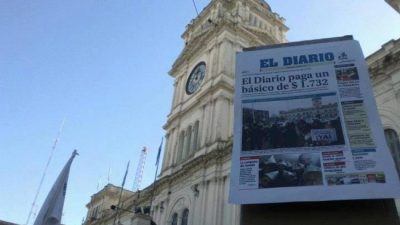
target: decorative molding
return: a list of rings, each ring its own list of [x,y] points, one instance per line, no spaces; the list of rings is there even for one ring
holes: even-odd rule
[[[374,62],[370,63],[369,68],[370,75],[373,79],[377,76],[387,75],[391,73],[400,69],[400,51],[395,53],[390,53],[385,56]]]

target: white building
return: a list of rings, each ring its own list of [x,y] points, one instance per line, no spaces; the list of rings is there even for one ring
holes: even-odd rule
[[[235,53],[249,47],[286,42],[285,34],[288,29],[284,23],[284,19],[272,11],[269,5],[264,0],[212,0],[199,16],[188,25],[182,36],[185,42],[185,47],[174,63],[169,73],[174,80],[174,95],[172,101],[171,111],[164,127],[166,131],[166,141],[164,155],[160,177],[156,183],[153,204],[152,217],[158,225],[162,224],[183,225],[189,224],[198,225],[230,225],[239,224],[240,206],[227,204],[233,129],[233,100]],[[140,193],[125,199],[124,208],[132,209],[139,205],[149,205],[152,198],[151,186]],[[112,224],[115,214],[109,215],[105,214],[96,219],[86,220],[84,224]],[[132,216],[127,212],[121,214],[120,223],[128,225]],[[89,203],[89,212],[94,204]]]
[[[366,58],[367,62],[369,66],[370,78],[373,86],[378,108],[381,118],[386,138],[388,145],[392,152],[398,171],[400,171],[400,144],[398,136],[400,133],[400,39],[392,40],[384,44],[381,49],[380,49]]]

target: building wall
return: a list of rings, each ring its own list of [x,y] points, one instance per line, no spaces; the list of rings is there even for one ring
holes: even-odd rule
[[[121,191],[121,188],[108,183],[103,189],[91,196],[91,200],[86,206],[88,209],[87,215],[84,224],[98,224],[106,218],[112,216],[114,212],[111,209],[111,205],[118,205],[119,196]],[[127,190],[123,190],[121,195],[122,199],[130,198],[134,193]]]
[[[400,134],[400,39],[396,40],[392,40],[384,44],[381,49],[366,58],[369,66],[370,76],[374,92],[378,109],[380,114],[383,127],[386,130],[390,129],[394,131],[398,134]]]
[[[391,150],[398,172],[400,172],[400,143],[399,139],[400,129],[400,39],[392,40],[382,45],[382,48],[375,52],[366,59],[369,66],[370,77],[374,92],[378,109],[381,119],[389,149]],[[400,200],[396,200],[397,210],[400,214]]]

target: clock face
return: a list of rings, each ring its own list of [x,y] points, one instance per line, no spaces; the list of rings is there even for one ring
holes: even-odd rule
[[[189,95],[193,94],[196,90],[197,91],[201,84],[205,76],[206,68],[206,64],[203,62],[199,62],[201,63],[197,64],[190,74],[186,84],[186,93]]]

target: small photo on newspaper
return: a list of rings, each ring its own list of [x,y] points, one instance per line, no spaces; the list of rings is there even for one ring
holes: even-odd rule
[[[323,185],[323,179],[320,158],[320,153],[304,153],[302,154],[284,154],[268,155],[260,157],[259,168],[259,188],[293,187],[300,186]]]
[[[322,146],[344,145],[345,143],[338,106],[338,99],[336,93],[327,93],[323,94],[319,94],[303,96],[293,96],[285,98],[277,98],[260,101],[251,102],[243,104],[242,113],[243,126],[242,127],[242,151],[266,150],[284,148],[298,148]]]
[[[356,67],[346,67],[348,68],[344,68],[336,69],[336,77],[338,81],[346,81],[359,80],[359,75]]]

